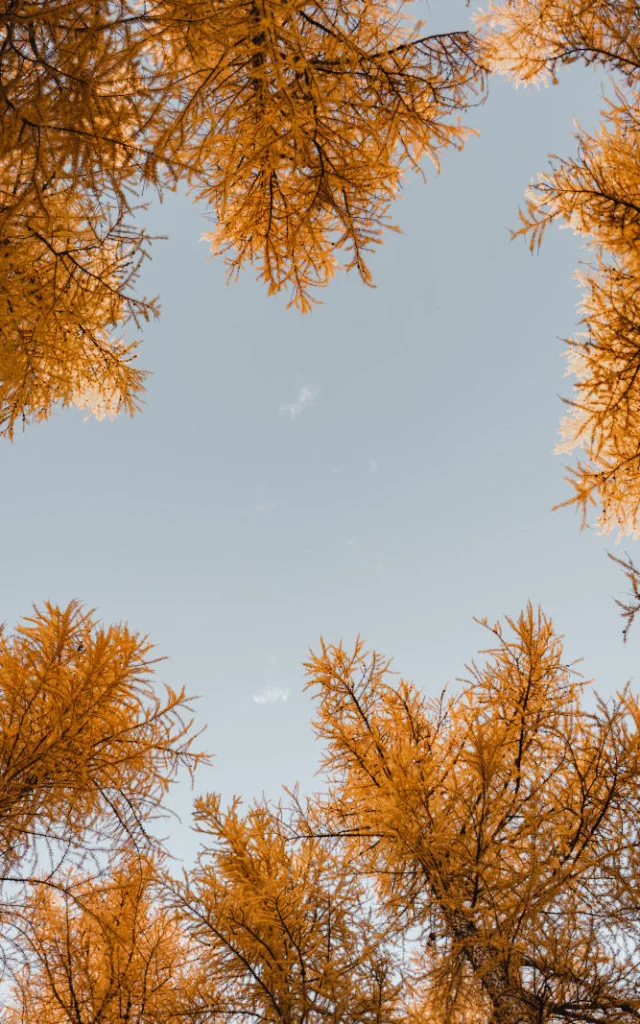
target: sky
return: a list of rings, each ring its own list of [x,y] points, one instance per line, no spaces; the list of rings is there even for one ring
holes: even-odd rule
[[[582,530],[575,509],[550,510],[571,493],[563,478],[565,457],[552,454],[571,380],[564,376],[563,339],[575,332],[580,289],[571,276],[586,252],[570,231],[550,230],[539,254],[532,257],[522,239],[509,241],[528,182],[547,166],[547,153],[572,154],[573,119],[593,127],[601,104],[602,81],[596,73],[571,66],[556,87],[527,90],[493,79],[487,103],[465,118],[481,134],[443,157],[440,177],[426,165],[427,184],[411,173],[392,213],[403,234],[391,234],[369,262],[377,288],[365,288],[355,273],[339,275],[310,315],[286,309],[286,295],[268,297],[251,270],[227,287],[223,262],[210,259],[202,234],[212,226],[184,193],[152,204],[145,218],[151,231],[162,236],[142,274],[140,292],[161,297],[162,319],[144,328],[140,363],[151,372],[144,411],[133,418],[86,422],[82,411],[66,410],[1,444],[0,619],[10,628],[37,603],[79,599],[106,623],[125,621],[156,643],[158,680],[200,696],[194,707],[214,764],[198,774],[196,790],[278,798],[283,784],[311,791],[321,751],[311,733],[312,706],[301,665],[320,639],[352,645],[357,633],[427,694],[437,695],[491,639],[472,617],[516,617],[528,600],[540,604],[566,639],[567,660],[583,657],[582,671],[607,696],[634,679],[640,631],[624,647],[614,598],[625,595],[625,579],[605,553],[637,555],[637,543]],[[189,786],[183,781],[170,798],[183,823],[166,825],[171,851],[190,858]],[[427,29],[464,29],[472,9],[459,0],[434,1]]]

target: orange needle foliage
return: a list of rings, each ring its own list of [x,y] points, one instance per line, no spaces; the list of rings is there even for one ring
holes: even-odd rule
[[[579,61],[622,73],[630,84],[637,79],[640,68],[640,29],[637,19],[637,4],[634,0],[506,0],[502,3],[490,0],[485,12],[477,14],[474,19],[483,33],[481,48],[482,55],[492,71],[509,75],[516,82],[530,83],[552,79],[559,66]]]
[[[115,415],[122,408],[132,414],[138,407],[145,374],[131,365],[135,346],[112,336],[112,328],[136,317],[148,318],[154,307],[136,299],[128,291],[139,261],[134,251],[137,240],[119,220],[109,221],[106,216],[93,218],[91,204],[76,197],[70,189],[60,189],[47,195],[45,205],[38,196],[26,192],[7,215],[0,214],[0,272],[3,278],[0,293],[0,432],[12,438],[16,423],[47,419],[57,402],[88,410],[99,418]]]
[[[195,824],[204,841],[196,865],[176,881],[159,857],[134,848],[135,829],[115,825],[110,849],[118,854],[101,878],[76,869],[43,877],[14,908],[12,938],[23,958],[3,1018],[11,1024],[176,1024],[180,1021],[285,1024],[541,1024],[634,1024],[640,1017],[637,976],[640,923],[636,898],[640,882],[640,703],[626,690],[609,703],[585,694],[586,685],[564,660],[562,642],[547,617],[528,606],[506,634],[498,623],[484,665],[472,664],[458,694],[429,701],[411,683],[392,679],[388,662],[375,652],[325,645],[306,665],[317,708],[315,728],[325,747],[326,791],[303,803],[294,791],[289,807],[258,802],[241,814],[239,799],[224,811],[215,794],[195,801]],[[93,641],[77,632],[47,664],[68,665]],[[85,728],[99,731],[108,716],[96,702],[94,716],[84,715]],[[62,820],[75,796],[67,779],[68,796],[58,804]],[[22,793],[37,790],[36,774],[24,778]],[[21,659],[40,673],[39,654]],[[141,792],[147,778],[144,765],[137,768]],[[31,831],[52,827],[32,817]]]
[[[135,145],[145,120],[144,87],[138,65],[138,43],[126,17],[118,18],[115,6],[90,0],[33,2],[2,0],[0,7],[0,430],[11,437],[16,423],[47,418],[56,403],[79,405],[103,417],[124,408],[133,412],[145,377],[130,365],[134,347],[114,334],[130,319],[140,322],[155,312],[154,304],[135,298],[131,291],[144,251],[146,235],[131,224],[132,201],[143,163]]]
[[[557,66],[578,60],[617,73],[621,80],[603,112],[603,124],[593,136],[579,129],[577,155],[570,159],[554,159],[550,173],[540,175],[528,194],[522,230],[529,233],[532,248],[539,244],[545,227],[556,219],[586,238],[596,260],[577,275],[586,290],[581,309],[586,332],[570,340],[568,371],[578,378],[569,413],[562,425],[563,440],[559,452],[582,448],[587,457],[568,472],[575,494],[566,504],[577,503],[585,522],[589,505],[601,505],[597,521],[603,533],[617,527],[621,534],[640,536],[640,305],[637,293],[640,286],[640,172],[640,27],[635,0],[582,0],[576,3],[559,0],[514,0],[503,5],[493,4],[477,21],[486,31],[482,53],[490,67],[524,83],[554,78]]]
[[[207,838],[197,865],[180,884],[173,884],[174,901],[189,932],[200,951],[197,1007],[206,1019],[279,1024],[317,1024],[329,1020],[352,1024],[399,1024],[399,980],[389,947],[385,947],[365,886],[333,840],[300,838],[297,817],[258,803],[241,816],[237,798],[224,813],[215,794],[195,802],[196,829]]]
[[[549,620],[529,606],[505,636],[499,624],[493,628],[496,644],[485,666],[470,665],[470,678],[456,697],[426,700],[413,684],[389,679],[388,663],[377,654],[367,655],[360,639],[352,652],[325,644],[306,666],[317,703],[316,731],[327,747],[324,762],[330,785],[329,795],[307,819],[308,832],[341,835],[349,853],[376,882],[377,896],[400,930],[411,928],[422,936],[414,967],[412,1021],[510,1024],[562,1021],[632,1024],[640,1015],[637,979],[640,794],[640,706],[627,691],[608,705],[596,698],[592,711],[583,704],[583,685],[563,660],[562,644]]]
[[[28,927],[21,936],[28,961],[14,977],[11,996],[3,1019],[8,1024],[175,1024],[184,1020],[189,1006],[190,963],[187,942],[174,914],[161,905],[154,892],[158,865],[129,851],[123,855],[108,879],[89,888],[80,880],[75,886],[70,878],[68,887],[75,895],[42,887],[30,899]]]
[[[143,846],[154,845],[147,829],[154,820],[165,815],[162,800],[181,766],[191,771],[205,756],[192,750],[194,736],[186,696],[167,688],[164,700],[155,693],[151,683],[150,643],[122,626],[103,628],[74,601],[64,611],[49,604],[19,625],[13,637],[0,634],[0,884],[35,881],[38,867],[55,883],[61,863],[68,859],[77,862],[119,849],[124,840]]]
[[[154,302],[136,298],[132,291],[148,238],[133,217],[142,189],[150,184],[159,190],[187,182],[214,217],[213,249],[228,253],[232,271],[254,262],[271,292],[290,287],[294,304],[308,311],[313,287],[327,284],[337,266],[335,251],[346,246],[365,283],[371,280],[363,255],[379,241],[405,165],[417,167],[422,154],[436,160],[443,147],[461,146],[466,134],[457,116],[483,88],[484,72],[476,60],[474,40],[467,31],[429,37],[404,16],[405,0],[164,0],[105,2],[97,0],[0,0],[0,427],[10,437],[17,422],[48,418],[55,404],[76,405],[102,416],[138,408],[145,375],[131,366],[135,344],[124,342],[118,333],[130,319],[137,324],[157,312]]]
[[[216,251],[231,252],[231,271],[256,260],[270,293],[290,285],[294,301],[303,311],[310,308],[310,288],[328,283],[338,263],[333,251],[346,246],[365,283],[372,282],[363,254],[380,240],[390,202],[399,189],[403,163],[415,167],[424,152],[437,161],[437,153],[451,144],[461,146],[467,132],[450,117],[465,107],[483,80],[472,37],[464,32],[430,37],[409,24],[401,3],[355,0],[165,0],[157,5],[157,49],[162,75],[174,97],[172,105],[155,117],[151,132],[163,125],[154,147],[190,168],[189,176],[197,195],[209,203],[218,225],[211,238]]]

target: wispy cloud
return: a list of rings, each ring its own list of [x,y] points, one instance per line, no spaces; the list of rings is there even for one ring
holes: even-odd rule
[[[297,397],[293,402],[281,405],[279,412],[281,416],[285,415],[293,419],[297,418],[305,407],[313,401],[318,392],[305,385],[302,385]]]
[[[258,513],[265,514],[269,513],[277,506],[277,502],[274,500],[269,500],[256,503],[255,509]]]
[[[371,472],[375,472],[378,468],[378,464],[374,457],[370,455],[369,458],[369,467]]]
[[[274,703],[278,701],[286,702],[289,695],[289,689],[268,688],[253,696],[253,701],[258,704],[265,704]]]

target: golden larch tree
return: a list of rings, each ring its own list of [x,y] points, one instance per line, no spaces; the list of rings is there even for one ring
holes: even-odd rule
[[[103,627],[75,601],[63,609],[47,604],[20,623],[12,636],[0,633],[0,923],[3,932],[17,922],[16,915],[34,886],[62,886],[65,865],[74,865],[86,875],[101,871],[126,842],[141,851],[161,848],[151,830],[159,818],[167,816],[164,801],[170,785],[182,767],[190,772],[207,757],[193,749],[195,735],[186,694],[166,688],[164,696],[157,695],[152,683],[153,665],[150,643],[124,626]]]
[[[468,678],[457,695],[429,701],[410,683],[390,679],[389,662],[376,653],[367,655],[359,638],[353,650],[326,645],[308,662],[309,685],[316,699],[316,731],[324,743],[329,795],[318,801],[305,822],[309,834],[332,834],[341,840],[364,874],[376,880],[377,896],[398,927],[420,934],[411,980],[413,1003],[408,1019],[451,1024],[543,1024],[564,1021],[629,1024],[640,1016],[637,970],[640,929],[636,895],[640,877],[640,706],[628,691],[608,703],[596,698],[586,703],[583,683],[564,659],[562,644],[549,619],[529,606],[505,633],[499,624],[492,628],[495,643],[484,665],[471,664]]]
[[[529,234],[532,249],[539,244],[546,226],[553,221],[563,223],[585,238],[593,258],[577,275],[585,290],[581,308],[585,331],[568,341],[568,372],[577,378],[569,412],[562,425],[561,453],[581,448],[586,456],[568,471],[574,494],[565,504],[577,503],[585,523],[589,505],[599,505],[597,523],[603,533],[618,527],[620,534],[640,535],[640,327],[638,242],[640,238],[640,26],[635,0],[581,0],[575,4],[559,0],[512,0],[503,4],[491,3],[485,13],[476,19],[483,32],[482,52],[487,65],[521,83],[555,80],[560,66],[578,61],[604,69],[616,77],[613,96],[606,101],[599,130],[592,134],[578,128],[576,156],[565,159],[554,158],[549,172],[540,175],[528,192],[522,231]]]
[[[215,0],[165,0],[157,5],[157,50],[161,77],[174,101],[155,115],[152,130],[155,151],[189,167],[189,179],[197,196],[207,202],[218,226],[211,236],[215,251],[230,252],[231,270],[256,261],[270,292],[290,286],[294,303],[308,311],[311,287],[327,284],[337,266],[336,251],[346,246],[365,283],[372,281],[364,259],[366,251],[380,241],[390,202],[399,189],[404,165],[416,168],[424,153],[437,163],[438,152],[451,145],[460,146],[468,133],[459,125],[459,113],[483,87],[483,71],[475,56],[475,44],[470,32],[427,35],[422,24],[412,25],[402,3],[355,0]]]
[[[223,811],[219,797],[213,793],[195,802],[196,829],[204,838],[197,865],[181,881],[168,884],[186,930],[200,950],[198,996],[194,1008],[213,1021],[283,1024],[320,1024],[328,1020],[351,1024],[400,1024],[400,982],[391,945],[387,942],[371,895],[342,852],[341,845],[331,838],[305,839],[294,809],[255,803],[242,815],[238,799]]]
[[[506,0],[501,2],[490,0],[485,10],[475,15],[474,20],[481,33],[480,47],[483,59],[492,71],[508,75],[518,84],[554,80],[560,67],[577,61],[621,73],[629,85],[636,82],[640,71],[640,31],[635,0]]]
[[[140,323],[156,311],[154,304],[137,298],[131,291],[146,247],[146,233],[132,224],[132,213],[144,165],[141,138],[147,116],[146,91],[141,73],[134,4],[121,6],[89,0],[2,1],[0,10],[0,430],[11,437],[16,424],[47,418],[57,402],[78,405],[103,417],[123,408],[132,413],[142,392],[144,375],[130,364],[136,345],[123,342],[120,332],[129,319]]]
[[[134,217],[144,189],[189,185],[214,220],[213,250],[227,253],[232,273],[253,262],[270,291],[288,288],[297,307],[309,310],[313,288],[327,284],[337,265],[336,252],[345,247],[364,281],[371,281],[364,254],[379,242],[406,167],[417,167],[424,154],[436,162],[444,147],[461,146],[467,133],[459,122],[460,112],[482,95],[485,76],[469,31],[430,35],[406,16],[407,2],[365,0],[122,0],[117,4],[93,0],[1,0],[0,21],[0,430],[10,437],[17,423],[47,418],[56,404],[76,405],[102,416],[139,407],[145,375],[132,365],[136,345],[121,335],[129,320],[139,324],[158,311],[154,301],[137,298],[133,289],[149,239]]]
[[[186,938],[175,916],[158,898],[158,865],[155,860],[129,849],[122,852],[107,876],[98,882],[70,876],[63,891],[42,887],[30,896],[28,920],[20,935],[25,960],[13,978],[3,1017],[7,1024],[96,1024],[179,1024],[188,1018],[192,999],[191,988],[192,962]]]

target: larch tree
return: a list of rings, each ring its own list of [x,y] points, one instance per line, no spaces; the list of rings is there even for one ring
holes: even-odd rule
[[[56,403],[79,406],[102,416],[139,407],[145,374],[133,366],[136,343],[124,341],[122,331],[130,320],[139,325],[158,310],[154,301],[135,296],[134,285],[149,239],[134,216],[146,186],[160,191],[186,183],[214,218],[213,248],[227,253],[232,273],[253,262],[271,292],[288,287],[298,308],[309,310],[313,288],[327,284],[337,265],[335,251],[346,248],[364,281],[371,283],[364,256],[389,224],[388,211],[406,166],[417,168],[423,154],[435,161],[446,146],[461,146],[467,133],[459,122],[460,112],[482,95],[485,77],[471,32],[428,35],[405,15],[406,2],[384,0],[124,0],[2,0],[0,10],[0,431],[11,437],[17,424],[49,417]]]
[[[345,1024],[399,1024],[401,986],[393,945],[385,934],[373,898],[335,840],[300,837],[301,826],[294,808],[255,803],[243,815],[237,799],[224,811],[218,796],[213,793],[195,802],[196,829],[204,838],[197,865],[180,881],[169,881],[172,901],[199,954],[193,1012],[202,1014],[205,1020],[235,1024],[321,1024],[329,1020]]]
[[[135,297],[132,289],[145,249],[146,235],[131,222],[139,178],[144,169],[140,140],[147,114],[134,15],[135,4],[121,5],[90,0],[3,1],[0,5],[0,430],[10,437],[16,424],[47,418],[56,403],[75,404],[103,416],[124,408],[132,413],[142,389],[144,375],[132,366],[135,345],[125,343],[118,333],[128,320],[142,321],[156,310],[153,304]]]
[[[603,111],[600,129],[592,135],[579,128],[577,155],[565,159],[553,158],[549,172],[540,175],[528,192],[522,231],[529,234],[532,249],[539,244],[545,227],[554,220],[563,223],[585,238],[594,258],[577,274],[584,287],[582,322],[586,330],[568,341],[568,372],[578,378],[562,428],[561,453],[582,448],[585,457],[568,470],[574,494],[565,504],[578,504],[585,523],[589,506],[599,505],[597,523],[603,533],[618,527],[619,533],[640,536],[640,263],[637,252],[640,235],[640,26],[636,0],[508,0],[504,4],[493,3],[477,21],[483,33],[482,50],[487,65],[521,83],[555,80],[558,67],[579,61],[615,75],[614,90]]]
[[[635,1024],[640,1020],[638,888],[640,884],[640,701],[627,689],[608,702],[587,693],[549,619],[529,605],[516,622],[491,627],[493,643],[482,666],[473,662],[458,694],[429,701],[411,683],[391,678],[389,662],[357,640],[354,650],[323,644],[307,663],[308,683],[317,703],[316,732],[324,744],[324,791],[304,801],[293,790],[286,805],[258,801],[243,812],[237,799],[225,810],[216,794],[195,802],[195,825],[203,844],[195,865],[176,880],[144,834],[144,817],[156,811],[182,738],[165,734],[171,710],[135,718],[150,698],[130,682],[149,668],[146,648],[127,634],[100,633],[78,609],[37,615],[0,654],[3,694],[21,690],[3,708],[5,776],[15,785],[0,823],[7,884],[39,835],[54,847],[64,842],[77,859],[37,877],[13,906],[12,937],[22,956],[3,1015],[9,1024],[177,1024],[182,1019],[204,1024],[321,1024],[327,1020],[353,1024]],[[111,856],[103,874],[88,874],[83,856],[90,838]],[[97,679],[111,679],[115,710]],[[146,731],[164,720],[160,735]],[[18,755],[30,740],[30,755]]]
[[[25,960],[14,976],[2,1019],[8,1024],[95,1024],[103,1021],[112,1024],[181,1024],[188,1017],[192,1002],[191,983],[193,965],[188,943],[176,916],[157,897],[159,866],[154,859],[129,849],[123,851],[107,877],[97,882],[70,878],[65,889],[40,888],[31,896],[28,919],[20,935]]]
[[[74,601],[64,610],[48,604],[18,625],[14,635],[0,634],[0,929],[8,951],[35,888],[65,888],[69,867],[76,866],[76,879],[99,874],[126,844],[141,854],[162,848],[151,830],[158,819],[167,816],[163,799],[181,767],[191,772],[207,757],[193,749],[195,736],[187,697],[168,688],[163,698],[155,692],[151,679],[154,663],[149,642],[122,626],[103,627]]]
[[[211,238],[216,251],[230,252],[231,271],[254,261],[271,292],[290,286],[294,303],[304,310],[310,309],[310,288],[327,284],[337,265],[335,251],[346,246],[364,282],[372,281],[364,259],[366,251],[380,241],[390,202],[399,189],[404,164],[416,168],[424,153],[437,163],[438,152],[451,145],[460,146],[468,132],[459,125],[459,114],[482,87],[484,77],[470,32],[427,35],[404,14],[406,4],[377,0],[235,0],[223,3],[165,0],[156,6],[159,72],[173,101],[155,115],[152,127],[155,151],[189,167],[189,179],[198,197],[206,201],[218,225]]]
[[[317,704],[316,732],[324,743],[328,792],[304,817],[308,836],[335,836],[366,877],[374,879],[380,906],[396,923],[397,930],[419,935],[408,982],[413,1000],[406,1019],[444,1024],[542,1024],[567,1021],[583,1024],[629,1024],[640,1019],[638,886],[640,881],[640,705],[627,690],[609,703],[583,694],[585,684],[564,660],[562,643],[549,620],[529,606],[505,635],[499,624],[492,628],[495,645],[482,666],[473,663],[458,695],[428,701],[413,684],[390,678],[389,662],[375,652],[368,656],[359,638],[353,650],[326,645],[308,663],[309,684]]]

